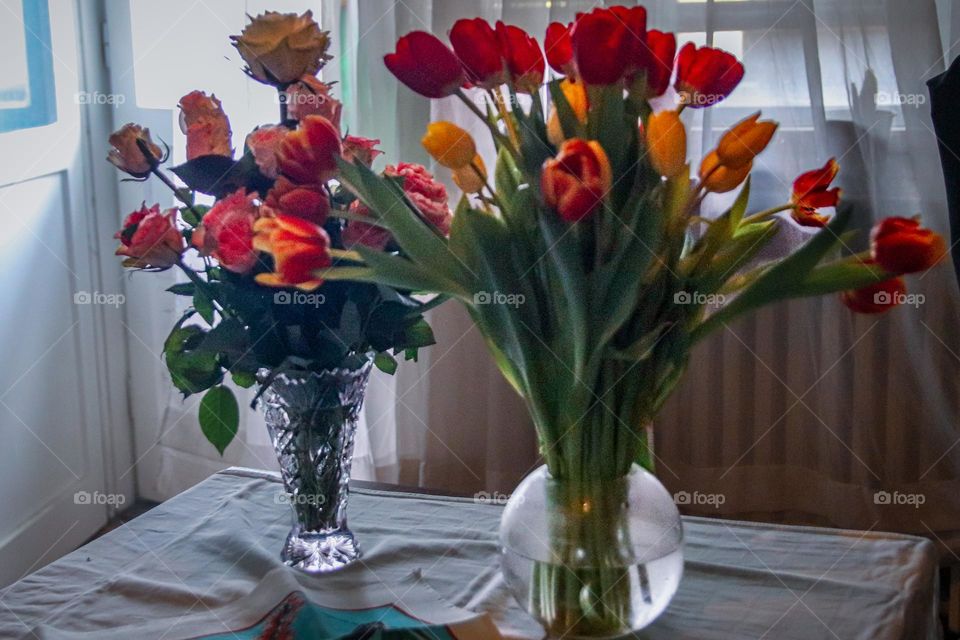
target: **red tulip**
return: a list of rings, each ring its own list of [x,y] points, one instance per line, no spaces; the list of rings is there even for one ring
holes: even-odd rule
[[[936,265],[947,253],[946,244],[942,236],[929,229],[922,228],[917,220],[899,217],[891,217],[883,220],[874,227],[871,233],[871,254],[873,259],[888,272],[900,274],[924,271]]]
[[[323,188],[318,185],[297,185],[281,175],[267,194],[263,204],[275,213],[295,216],[320,225],[325,222],[330,208],[329,198]]]
[[[902,278],[896,277],[881,281],[856,290],[846,291],[841,294],[841,302],[854,312],[865,314],[873,314],[882,313],[891,309],[902,302],[906,293],[906,287]]]
[[[829,216],[821,215],[816,212],[819,208],[834,207],[839,203],[841,192],[839,188],[828,189],[840,169],[836,159],[832,158],[821,168],[806,172],[798,177],[794,182],[792,200],[793,206],[792,215],[795,221],[804,226],[824,227],[829,220]]]
[[[578,16],[570,34],[575,62],[579,76],[588,84],[597,85],[610,85],[618,83],[623,77],[630,61],[628,57],[633,45],[623,21],[609,9],[597,8],[590,13]]]
[[[536,39],[531,36],[521,28],[498,21],[496,27],[497,38],[513,83],[518,91],[532,94],[538,91],[543,81],[546,66],[542,51]]]
[[[470,83],[488,89],[493,88],[506,82],[507,74],[504,64],[500,43],[494,30],[487,21],[481,18],[462,19],[455,22],[449,34],[453,49],[462,64]]]
[[[333,263],[329,252],[330,240],[323,228],[297,217],[282,215],[257,219],[254,229],[255,231],[254,245],[257,249],[272,254],[274,263],[274,271],[270,273],[258,273],[255,278],[259,284],[272,287],[296,287],[303,290],[314,290],[322,284],[323,280],[317,276],[317,272],[329,267]]]
[[[609,9],[621,22],[625,30],[627,65],[624,73],[629,77],[646,68],[649,55],[646,26],[647,19],[645,7],[639,6],[627,7],[621,6],[614,6]]]
[[[548,205],[555,208],[560,216],[568,222],[574,222],[584,219],[602,205],[604,197],[611,188],[612,180],[612,172],[609,161],[602,147],[597,142],[574,138],[563,143],[557,156],[547,160],[544,164],[541,179],[541,190]]]
[[[277,153],[277,160],[280,172],[296,184],[318,184],[327,180],[334,176],[337,170],[336,160],[341,154],[340,134],[330,121],[320,115],[309,115],[300,121],[297,129],[287,134],[279,146]]]
[[[412,90],[428,98],[441,98],[454,94],[465,81],[465,74],[459,59],[444,43],[431,34],[421,31],[414,31],[404,36],[397,41],[395,53],[387,54],[384,58],[385,65],[397,78]]]
[[[550,24],[547,28],[544,40],[544,48],[547,59],[550,65],[556,72],[566,75],[574,75],[575,69],[573,62],[573,47],[570,35],[570,26],[555,22]]]
[[[676,36],[672,33],[666,33],[651,29],[647,34],[647,45],[649,52],[646,62],[646,73],[647,95],[651,97],[656,97],[664,94],[669,85],[673,71],[676,51]]]
[[[687,43],[680,51],[677,61],[677,78],[675,86],[683,98],[685,104],[693,108],[701,108],[714,105],[726,98],[742,80],[744,73],[744,67],[733,55],[723,50],[705,46],[698,48],[692,43]]]

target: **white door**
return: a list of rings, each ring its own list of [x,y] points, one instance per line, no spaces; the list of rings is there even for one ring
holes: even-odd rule
[[[111,460],[110,477],[118,476],[130,462],[129,440],[113,438],[124,430],[125,390],[122,386],[125,349],[118,332],[123,326],[123,300],[118,272],[104,274],[101,258],[108,243],[98,209],[115,205],[109,191],[92,188],[90,135],[102,135],[109,107],[102,92],[80,92],[99,83],[97,54],[86,66],[78,44],[91,39],[98,51],[96,19],[82,19],[74,0],[28,0],[0,0],[0,218],[4,222],[0,240],[0,440],[0,584],[6,585],[78,546],[104,524],[112,508],[131,499],[132,481],[121,486],[109,481],[105,459]]]

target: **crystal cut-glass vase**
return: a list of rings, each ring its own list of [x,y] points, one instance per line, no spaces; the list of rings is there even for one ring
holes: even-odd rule
[[[270,383],[260,398],[267,428],[277,456],[286,493],[285,498],[293,511],[293,525],[286,539],[281,555],[284,564],[309,573],[322,573],[340,569],[361,556],[354,534],[348,528],[346,514],[354,438],[372,363],[368,362],[356,370],[342,369],[304,373],[282,373],[269,379],[261,373],[261,384]]]

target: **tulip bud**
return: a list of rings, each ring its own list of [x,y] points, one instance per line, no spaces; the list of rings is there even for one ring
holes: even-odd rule
[[[701,165],[699,174],[704,186],[707,191],[715,193],[723,193],[731,191],[741,184],[747,177],[752,169],[752,161],[735,170],[721,164],[717,152],[713,151],[704,158]]]
[[[686,159],[687,144],[685,128],[677,111],[669,110],[653,114],[649,117],[646,128],[647,153],[654,168],[664,177],[671,178],[687,170]]]
[[[454,94],[467,79],[461,62],[452,50],[434,35],[421,31],[414,31],[400,38],[396,44],[396,52],[384,55],[384,62],[391,73],[412,90],[428,98],[441,98]]]
[[[717,147],[717,152],[720,162],[726,167],[732,169],[738,169],[749,162],[767,147],[778,127],[778,123],[771,121],[758,121],[761,112],[757,112],[733,126],[723,135]]]
[[[837,206],[842,191],[838,188],[828,188],[840,170],[839,166],[835,159],[831,158],[823,167],[803,173],[794,181],[791,201],[794,206],[792,216],[797,223],[804,226],[824,227],[828,222],[830,217],[817,213],[818,209]]]
[[[487,176],[485,165],[481,157],[477,154],[474,158],[471,164],[454,170],[453,175],[453,182],[465,193],[479,193],[485,185]]]
[[[465,130],[450,122],[444,121],[429,123],[425,136],[421,140],[422,145],[437,163],[451,169],[457,169],[468,166],[477,154],[476,145],[471,135]]]
[[[924,271],[936,265],[948,252],[946,244],[942,236],[929,229],[922,228],[917,220],[899,217],[891,217],[883,220],[875,226],[871,233],[871,254],[873,259],[888,272],[900,274]]]
[[[269,273],[259,273],[254,277],[259,284],[272,287],[296,287],[302,290],[314,290],[324,282],[317,273],[329,267],[333,263],[329,253],[330,239],[324,229],[310,222],[294,216],[278,215],[268,218],[261,218],[256,221],[253,228],[255,235],[252,243],[256,249],[272,254],[275,272]]]
[[[612,182],[612,170],[606,154],[599,142],[576,138],[564,142],[557,156],[546,161],[541,175],[541,190],[547,204],[555,209],[564,221],[575,222],[584,219],[602,205],[604,198],[611,188]]]

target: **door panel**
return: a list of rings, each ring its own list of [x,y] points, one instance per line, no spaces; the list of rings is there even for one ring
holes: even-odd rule
[[[78,98],[81,88],[90,89],[78,49],[78,34],[83,33],[73,0],[51,0],[48,15],[56,107],[54,123],[0,133],[0,210],[5,226],[0,238],[0,432],[0,584],[4,586],[78,546],[105,523],[110,509],[133,498],[105,481],[103,446],[117,426],[116,403],[111,398],[109,381],[117,378],[103,363],[114,360],[105,354],[106,338],[107,317],[115,324],[123,321],[122,294],[115,284],[104,285],[99,234],[90,179],[90,132],[99,130],[105,115]],[[22,0],[26,16],[46,0]],[[122,350],[113,354],[122,363],[126,356]],[[31,28],[25,38],[37,37]]]

